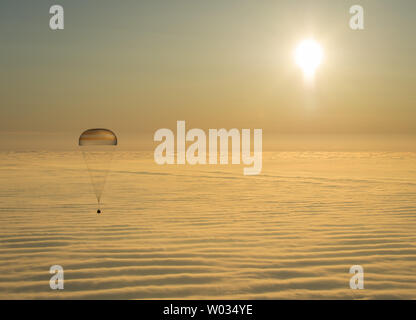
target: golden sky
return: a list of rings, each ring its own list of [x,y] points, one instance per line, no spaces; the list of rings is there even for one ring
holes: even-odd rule
[[[121,1],[61,1],[65,11],[65,30],[52,32],[49,28],[49,7],[55,3],[51,1],[36,2],[3,0],[0,5],[1,70],[0,79],[0,122],[3,142],[12,145],[16,139],[21,145],[55,140],[58,145],[62,136],[76,138],[85,128],[106,127],[125,137],[151,137],[156,130],[164,127],[175,128],[177,120],[185,120],[188,127],[211,128],[262,128],[265,138],[275,135],[381,134],[416,134],[415,52],[416,48],[414,12],[416,5],[415,1],[329,1],[250,1],[246,0],[208,1]],[[305,85],[300,71],[294,63],[293,52],[299,42],[312,36],[323,47],[325,58],[317,72],[313,86]],[[349,28],[349,8],[356,3],[363,5],[365,12],[365,31],[354,31]]]

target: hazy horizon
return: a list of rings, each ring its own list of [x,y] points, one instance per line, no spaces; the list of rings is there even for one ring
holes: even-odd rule
[[[205,128],[262,128],[266,136],[283,135],[379,134],[383,135],[416,134],[415,105],[416,62],[413,54],[416,48],[414,33],[416,23],[412,14],[416,8],[416,2],[404,0],[395,2],[383,0],[365,2],[365,30],[354,31],[349,28],[349,9],[354,1],[263,1],[259,3],[247,0],[202,2],[185,0],[141,2],[131,0],[116,4],[112,1],[68,1],[63,3],[65,11],[65,30],[55,31],[48,29],[50,1],[4,1],[0,3],[0,35],[2,39],[0,89],[1,102],[0,117],[0,134],[34,132],[46,135],[73,134],[75,140],[83,130],[96,127],[109,128],[123,136],[139,137],[153,134],[159,128],[174,127],[177,120],[186,120],[190,127]],[[323,46],[324,60],[317,73],[313,86],[306,86],[292,56],[299,40],[312,37]]]

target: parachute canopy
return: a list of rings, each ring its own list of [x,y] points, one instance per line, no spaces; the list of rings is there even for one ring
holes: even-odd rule
[[[94,146],[117,145],[117,138],[115,134],[110,130],[106,129],[89,129],[82,133],[79,139],[79,146]]]

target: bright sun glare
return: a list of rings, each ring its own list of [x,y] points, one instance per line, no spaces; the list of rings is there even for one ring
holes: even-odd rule
[[[316,70],[321,63],[323,58],[323,50],[321,46],[314,39],[308,39],[301,42],[297,47],[295,53],[295,59],[296,63],[302,70],[306,78],[312,78],[314,75]]]

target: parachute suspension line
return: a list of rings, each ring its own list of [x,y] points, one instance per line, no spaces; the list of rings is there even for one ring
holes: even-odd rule
[[[109,171],[114,154],[114,150],[108,149],[107,148],[103,149],[107,151],[99,150],[82,150],[82,153],[87,166],[93,190],[95,194],[97,201],[98,206],[97,210],[97,214],[101,214],[101,201],[103,190],[107,180]]]

